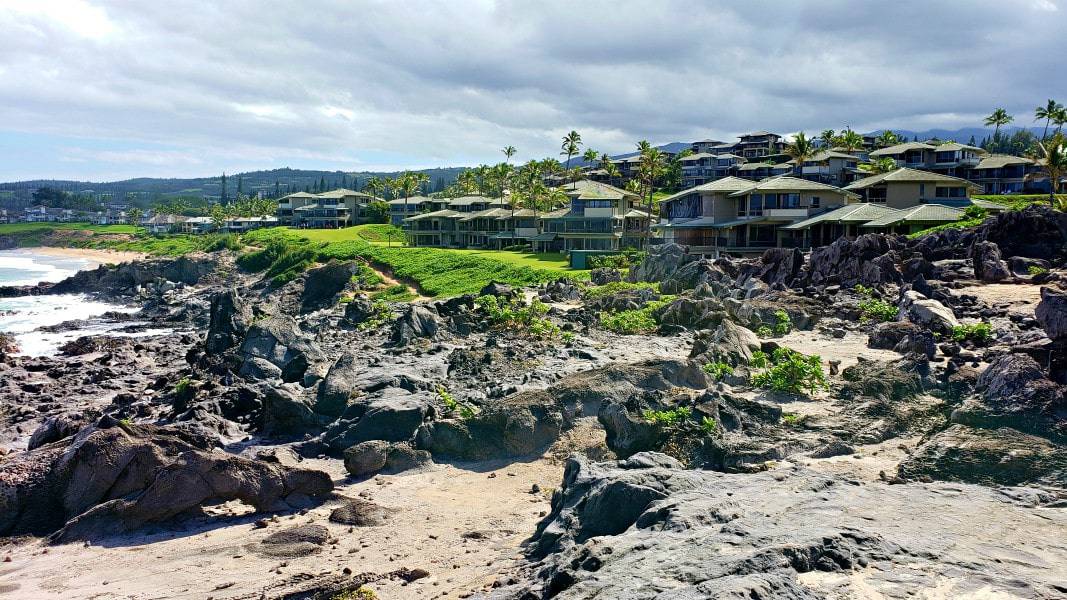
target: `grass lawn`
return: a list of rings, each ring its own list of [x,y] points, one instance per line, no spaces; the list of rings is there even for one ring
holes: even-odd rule
[[[87,223],[11,223],[9,224],[0,224],[0,235],[8,235],[42,233],[58,230],[86,230],[100,233],[117,234],[134,234],[142,232],[143,228],[131,225],[94,225]]]

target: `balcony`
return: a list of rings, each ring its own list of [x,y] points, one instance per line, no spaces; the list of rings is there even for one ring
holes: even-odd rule
[[[812,213],[812,209],[808,208],[768,208],[762,210],[763,216],[779,218],[788,218],[792,219],[808,217]]]

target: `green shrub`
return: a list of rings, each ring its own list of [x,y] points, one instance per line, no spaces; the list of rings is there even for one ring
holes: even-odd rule
[[[863,296],[869,297],[873,297],[874,290],[871,288],[861,284],[856,284],[853,289],[857,293]]]
[[[647,422],[656,426],[666,428],[675,426],[687,420],[691,417],[691,409],[687,407],[677,407],[679,408],[658,411],[650,410],[646,410],[641,414]]]
[[[802,393],[813,394],[819,390],[828,388],[828,383],[821,362],[821,357],[814,355],[805,355],[785,347],[779,347],[772,353],[769,366],[763,371],[752,376],[752,384],[770,390],[802,394]]]
[[[788,334],[792,328],[791,320],[788,314],[783,310],[777,310],[774,314],[775,322],[773,326],[774,335],[781,336]]]
[[[1032,265],[1028,267],[1027,271],[1029,275],[1034,276],[1041,275],[1049,272],[1049,269],[1042,267],[1038,265]]]
[[[352,282],[361,289],[371,290],[376,289],[385,282],[379,273],[367,265],[358,265],[357,272],[352,278]]]
[[[377,299],[372,301],[372,312],[369,317],[357,325],[357,329],[364,330],[377,329],[392,319],[394,315],[386,300]]]
[[[752,358],[749,362],[749,366],[756,368],[765,368],[769,363],[769,356],[761,350],[755,350],[752,354]]]
[[[179,380],[174,389],[175,397],[179,400],[186,401],[192,398],[195,390],[193,389],[192,382],[189,377],[184,377]]]
[[[720,380],[729,375],[733,375],[734,371],[732,366],[724,362],[709,363],[703,365],[702,369],[716,380]]]
[[[361,586],[357,589],[343,592],[333,595],[329,600],[377,600],[378,596],[376,594],[371,588],[365,586]]]
[[[971,341],[975,343],[982,344],[986,343],[992,339],[993,335],[991,324],[984,322],[979,323],[960,325],[952,327],[952,338],[957,342]]]
[[[886,322],[895,320],[899,311],[896,306],[880,299],[871,298],[861,302],[859,306],[862,321],[875,320],[875,321]]]
[[[561,338],[560,328],[543,316],[548,313],[549,307],[538,299],[533,299],[528,305],[522,300],[518,298],[507,299],[489,295],[485,295],[476,299],[475,304],[485,312],[492,326],[499,329],[507,329],[522,335],[537,338]]]
[[[773,337],[774,333],[770,326],[763,325],[758,327],[756,331],[757,336],[761,338],[768,338]]]
[[[782,423],[787,426],[792,427],[801,426],[808,416],[804,415],[800,415],[792,413],[783,413],[782,418]]]
[[[590,300],[632,290],[648,289],[655,293],[659,294],[659,284],[655,283],[639,282],[635,283],[625,282],[613,282],[604,285],[587,287],[583,292],[583,296],[586,300]]]
[[[442,386],[438,386],[436,392],[438,397],[442,402],[448,412],[455,412],[459,405],[458,401]]]
[[[205,248],[206,251],[211,252],[223,250],[237,251],[241,250],[243,246],[238,235],[234,234],[218,234],[210,239]]]
[[[704,416],[701,420],[700,428],[705,434],[710,435],[714,434],[718,428],[718,425],[715,419],[707,416]]]

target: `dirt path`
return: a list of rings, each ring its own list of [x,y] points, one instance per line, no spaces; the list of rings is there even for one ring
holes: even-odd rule
[[[406,286],[416,297],[411,302],[425,302],[435,300],[435,298],[425,295],[417,282],[405,278],[403,281],[397,278],[391,268],[375,262],[369,262],[368,266],[376,272],[383,280],[387,286],[402,285]]]

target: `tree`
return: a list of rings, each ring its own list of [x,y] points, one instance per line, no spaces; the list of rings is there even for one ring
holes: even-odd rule
[[[895,160],[888,157],[882,157],[870,163],[866,163],[859,166],[860,169],[873,175],[890,172],[899,168]]]
[[[140,221],[143,214],[142,209],[135,207],[130,209],[127,213],[127,220],[128,224],[137,226],[140,225]]]
[[[560,155],[567,155],[566,170],[570,171],[570,162],[572,157],[578,154],[580,147],[582,143],[580,134],[576,131],[573,130],[562,138],[562,142]]]
[[[388,223],[390,219],[389,203],[381,200],[373,200],[367,206],[366,211],[366,215],[370,223]]]
[[[364,190],[371,195],[377,198],[380,198],[383,192],[384,185],[381,179],[375,176],[371,176],[366,182],[364,186]]]
[[[692,150],[687,148],[682,150],[669,159],[666,166],[664,174],[664,185],[668,191],[674,192],[681,188],[682,182],[682,160],[687,157],[693,154]]]
[[[832,129],[826,129],[820,134],[820,138],[824,147],[828,148],[832,148],[835,144],[836,140],[836,132]]]
[[[794,173],[799,176],[802,175],[803,165],[804,162],[811,159],[816,153],[816,149],[812,140],[807,137],[804,131],[797,133],[792,142],[785,147],[785,153],[795,162],[794,169]]]
[[[395,189],[404,197],[404,214],[407,215],[409,210],[409,204],[408,199],[418,190],[419,180],[417,174],[407,171],[397,177],[394,183]]]
[[[999,130],[1001,126],[1009,124],[1013,121],[1013,116],[1009,115],[1005,109],[1001,108],[996,108],[992,114],[985,119],[984,123],[987,127],[991,125],[995,127],[994,136],[994,143],[996,143],[999,150],[1000,141]]]
[[[595,167],[599,157],[599,153],[595,150],[591,148],[587,148],[582,156],[583,160],[591,166]]]
[[[1047,138],[1048,129],[1051,122],[1056,118],[1060,111],[1064,111],[1064,107],[1052,99],[1048,99],[1046,106],[1040,106],[1035,109],[1035,122],[1043,119],[1046,121],[1041,139],[1044,140]]]
[[[648,217],[645,222],[645,246],[647,247],[651,231],[651,216],[653,212],[654,187],[657,180],[663,173],[665,166],[664,154],[657,148],[652,147],[646,140],[637,144],[640,151],[639,174],[646,187],[648,196]]]
[[[227,204],[227,177],[224,171],[221,177],[221,182],[220,203],[224,205]]]
[[[1057,126],[1056,133],[1062,133],[1063,124],[1067,123],[1067,107],[1063,107],[1061,106],[1056,112],[1051,121]]]
[[[895,145],[901,142],[899,138],[894,132],[887,129],[881,132],[875,141],[876,145],[883,148]]]
[[[212,205],[210,212],[210,216],[214,229],[222,229],[228,216],[227,210],[221,205]]]
[[[518,152],[514,146],[509,145],[502,149],[502,152],[506,155],[506,160],[505,162],[509,163],[511,158]]]
[[[847,153],[855,152],[863,147],[863,137],[850,128],[846,128],[836,140],[837,145],[843,148]]]
[[[1067,200],[1057,202],[1056,195],[1061,177],[1067,176],[1067,138],[1061,132],[1056,132],[1049,139],[1036,142],[1040,154],[1034,158],[1041,158],[1040,165],[1049,179],[1050,184],[1049,201],[1050,205],[1060,210],[1067,210]]]

